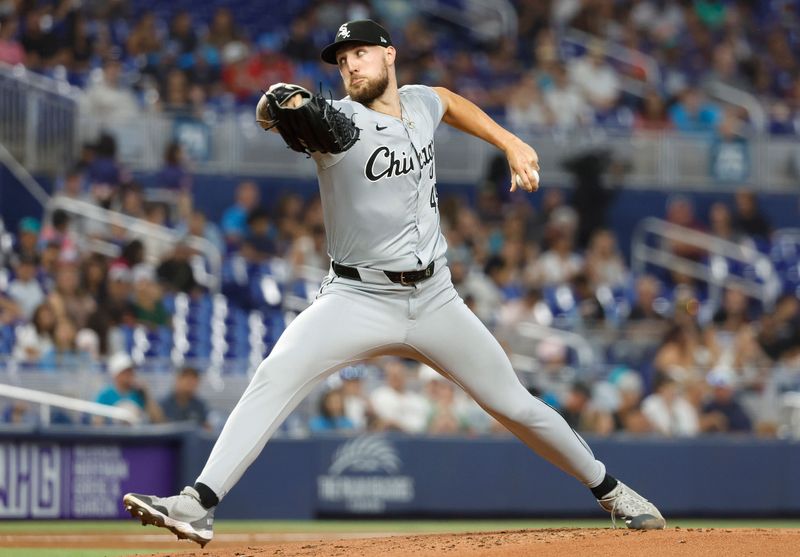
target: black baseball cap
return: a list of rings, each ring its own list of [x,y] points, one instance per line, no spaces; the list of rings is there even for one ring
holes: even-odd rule
[[[383,46],[384,47],[392,46],[391,38],[387,30],[374,21],[368,20],[355,20],[345,23],[339,27],[334,42],[325,47],[321,53],[321,59],[330,64],[337,65],[336,54],[337,50],[343,45],[349,43],[360,43]]]

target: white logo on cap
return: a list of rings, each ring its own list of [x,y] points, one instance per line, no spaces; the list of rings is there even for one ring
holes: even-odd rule
[[[337,34],[338,37],[347,38],[350,36],[350,32],[348,28],[347,29],[347,24],[344,24],[340,26],[340,27]]]
[[[383,37],[381,35],[380,40],[383,43],[387,43],[387,40]]]

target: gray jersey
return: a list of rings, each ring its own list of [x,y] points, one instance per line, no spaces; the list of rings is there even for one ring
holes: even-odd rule
[[[399,89],[403,120],[370,109],[347,98],[333,103],[347,115],[353,115],[355,123],[361,130],[359,139],[351,149],[338,155],[315,155],[328,242],[328,252],[332,260],[345,265],[395,271],[411,270],[424,267],[446,253],[446,243],[440,231],[434,158],[434,133],[443,115],[444,108],[438,94],[428,86],[410,85]]]

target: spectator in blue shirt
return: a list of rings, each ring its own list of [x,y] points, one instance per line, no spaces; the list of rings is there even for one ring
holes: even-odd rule
[[[337,389],[332,389],[324,394],[321,398],[319,404],[319,415],[313,417],[309,423],[309,428],[313,433],[324,432],[333,432],[350,431],[354,429],[354,426],[350,419],[344,415],[344,402],[341,390]]]
[[[675,129],[682,132],[714,132],[720,120],[720,111],[717,106],[707,101],[699,90],[695,88],[689,88],[682,93],[680,101],[673,105],[669,112],[670,119]]]
[[[12,257],[12,261],[18,260],[25,257],[32,258],[37,258],[39,255],[39,238],[41,230],[41,226],[40,221],[33,217],[28,216],[22,218],[19,222],[18,229],[17,240],[14,246],[14,254]]]
[[[96,402],[111,406],[125,407],[131,409],[141,417],[152,423],[156,423],[164,421],[163,411],[158,404],[149,394],[145,383],[138,380],[133,361],[127,353],[117,353],[110,357],[107,364],[107,370],[111,379],[111,384],[97,395]],[[94,425],[102,425],[110,422],[96,415],[93,420]]]
[[[260,199],[260,194],[256,183],[252,181],[245,181],[238,185],[235,196],[236,200],[234,205],[225,210],[222,216],[221,223],[222,230],[229,245],[237,246],[240,242],[248,233],[247,217],[252,211],[258,207]]]

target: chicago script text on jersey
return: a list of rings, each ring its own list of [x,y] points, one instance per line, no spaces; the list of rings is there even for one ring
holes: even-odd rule
[[[432,139],[427,146],[419,151],[415,150],[408,154],[404,151],[400,152],[399,157],[396,151],[384,146],[377,147],[367,160],[365,167],[365,177],[372,182],[385,178],[406,175],[418,168],[422,170],[429,166],[429,178],[433,178],[434,143]]]

